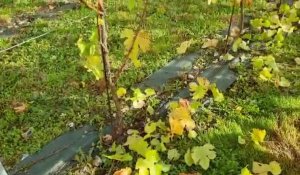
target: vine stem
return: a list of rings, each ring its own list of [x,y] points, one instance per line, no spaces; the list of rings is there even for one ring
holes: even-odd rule
[[[133,49],[134,45],[134,44],[136,41],[139,33],[144,23],[146,17],[147,11],[147,7],[148,1],[146,0],[144,2],[144,6],[142,14],[140,17],[140,22],[137,28],[134,33],[135,33],[135,35],[133,39],[132,43],[128,51],[125,55],[123,59],[124,59],[124,61],[122,65],[120,66],[115,75],[114,80],[116,82],[124,71],[129,62],[130,58],[131,57],[129,57]]]
[[[240,5],[240,32],[241,34],[244,28],[244,0],[241,0]]]
[[[227,49],[228,45],[228,42],[230,34],[232,24],[234,12],[235,10],[235,3],[234,3],[232,8],[230,20],[228,28],[226,40],[225,45],[225,53],[227,53],[228,49],[227,51],[228,47]]]
[[[112,125],[113,127],[113,131],[112,135],[114,141],[115,140],[123,133],[124,122],[123,124],[123,118],[121,110],[121,105],[117,96],[117,93],[116,86],[112,79],[111,72],[111,67],[109,57],[109,53],[107,39],[108,38],[106,26],[105,15],[105,11],[104,4],[103,0],[98,0],[98,20],[101,20],[102,22],[100,25],[98,21],[98,30],[100,45],[101,53],[104,69],[106,80],[107,82],[106,87],[109,88],[112,96],[112,99],[115,105],[116,109],[116,114],[115,119]]]

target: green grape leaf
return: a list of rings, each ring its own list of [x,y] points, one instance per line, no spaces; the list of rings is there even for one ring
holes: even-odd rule
[[[145,89],[145,93],[147,97],[152,96],[156,94],[155,90],[150,88],[146,88],[148,89]]]
[[[194,162],[191,155],[191,151],[192,150],[188,149],[184,156],[185,163],[189,166],[192,166]]]
[[[264,62],[270,69],[271,67],[274,72],[279,72],[279,69],[276,63],[275,58],[271,55],[269,55],[262,58],[264,58]]]
[[[232,51],[237,52],[238,49],[240,48],[247,51],[250,50],[249,45],[248,47],[246,42],[241,39],[243,38],[239,38],[237,39],[236,39],[232,46]]]
[[[180,155],[177,149],[172,149],[168,150],[168,154],[167,152],[168,158],[170,160],[175,160],[175,161],[179,159],[180,157]]]
[[[188,133],[188,137],[191,139],[193,139],[197,137],[197,135],[196,131],[192,130],[189,130]]]
[[[145,157],[146,155],[146,153],[148,149],[148,144],[141,136],[137,135],[133,134],[135,135],[131,135],[127,137],[127,140],[125,144],[123,145],[128,145],[129,149],[136,152],[141,155]]]
[[[210,144],[206,144],[203,146],[196,146],[192,148],[191,152],[191,156],[193,160],[194,164],[199,164],[203,169],[207,170],[209,167],[210,160],[214,159],[216,157],[216,153],[214,150],[213,152],[214,146]]]
[[[169,171],[170,167],[159,162],[160,160],[160,158],[156,150],[147,150],[145,157],[145,159],[141,158],[138,159],[136,163],[136,169],[140,170],[138,171],[139,175],[161,175],[163,171],[164,172]]]
[[[250,21],[250,24],[253,26],[251,27],[257,28],[261,28],[263,24],[263,19],[259,18],[257,18],[255,19]]]
[[[264,59],[260,57],[256,57],[252,59],[252,63],[254,70],[261,70],[263,68],[264,64]]]
[[[242,145],[246,143],[245,139],[241,136],[238,136],[238,143]]]
[[[84,59],[83,63],[84,67],[88,69],[88,71],[91,71],[93,73],[97,80],[102,79],[104,77],[103,66],[99,56],[87,56],[85,61]]]
[[[132,156],[128,153],[124,154],[120,154],[108,155],[104,155],[104,157],[106,157],[110,159],[114,160],[123,161],[121,162],[126,161],[132,161],[133,157],[132,159]]]
[[[284,14],[288,14],[290,10],[290,6],[287,4],[282,4],[280,7],[279,12]]]
[[[289,87],[290,85],[289,79],[288,81],[285,77],[281,77],[279,82],[278,83],[279,86],[284,87]]]
[[[193,92],[192,99],[196,100],[201,99],[204,97],[207,92],[209,88],[209,84],[210,84],[208,80],[207,79],[202,77],[198,77],[197,80],[198,84],[194,82],[190,83],[189,86],[191,92]]]
[[[224,100],[224,96],[219,90],[216,86],[215,82],[214,85],[213,83],[210,87],[210,89],[213,95],[214,99],[214,101],[218,102],[222,102]]]
[[[156,132],[157,123],[155,122],[149,122],[149,124],[148,122],[144,128],[144,131],[148,134],[150,134],[154,132],[155,130]]]

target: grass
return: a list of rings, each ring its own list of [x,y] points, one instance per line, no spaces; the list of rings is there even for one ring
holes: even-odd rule
[[[4,160],[5,166],[9,168],[19,161],[23,153],[34,153],[51,140],[69,129],[68,124],[73,121],[76,127],[89,123],[96,124],[101,128],[105,117],[106,105],[104,94],[99,95],[98,87],[93,75],[87,72],[79,63],[79,52],[75,44],[80,35],[88,36],[94,26],[93,13],[84,8],[66,12],[59,18],[50,21],[42,19],[37,20],[17,37],[8,41],[8,45],[13,45],[34,36],[50,31],[53,31],[44,37],[4,53],[0,53],[0,141],[0,155]],[[197,140],[183,139],[176,139],[170,147],[179,147],[182,155],[189,147],[211,143],[216,147],[217,158],[211,162],[210,168],[205,172],[200,168],[186,166],[182,159],[177,162],[170,174],[195,171],[218,175],[239,174],[241,169],[255,161],[266,163],[275,160],[282,164],[283,174],[296,175],[300,171],[299,162],[299,156],[300,80],[300,65],[295,65],[294,58],[299,57],[300,37],[299,31],[286,38],[283,48],[271,50],[279,64],[283,75],[292,82],[291,88],[277,88],[271,83],[257,82],[244,66],[237,70],[241,76],[229,91],[225,93],[226,100],[219,104],[215,104],[208,108],[212,113],[202,113],[194,117],[199,124]],[[176,48],[181,42],[191,39],[200,39],[218,32],[226,26],[224,22],[230,11],[230,7],[223,5],[212,6],[208,7],[205,2],[197,2],[189,0],[183,4],[178,0],[169,0],[165,2],[154,2],[149,8],[147,23],[144,28],[151,32],[153,45],[151,52],[141,56],[143,67],[138,70],[134,68],[130,69],[121,78],[118,85],[129,88],[134,84],[141,81],[150,74],[164,65],[176,55]],[[123,3],[108,9],[110,48],[111,57],[114,58],[113,67],[120,65],[123,53],[123,42],[120,38],[120,32],[125,28],[133,28],[138,25],[133,15],[129,13]],[[267,133],[266,141],[262,147],[253,145],[250,139],[246,140],[246,145],[239,145],[237,139],[239,135],[248,136],[253,128],[265,129]],[[22,102],[28,104],[28,111],[21,113],[16,113],[13,108],[14,102]],[[33,127],[33,135],[28,139],[24,139],[21,134]],[[8,5],[0,8],[2,12],[7,10],[10,6]],[[38,4],[34,4],[27,11],[35,9]],[[204,63],[212,60],[203,60]],[[8,16],[13,16],[11,12]]]

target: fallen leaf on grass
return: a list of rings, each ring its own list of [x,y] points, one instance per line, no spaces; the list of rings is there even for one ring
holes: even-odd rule
[[[297,65],[300,65],[300,57],[298,57],[294,59]],[[299,0],[299,2],[300,2],[300,1]]]
[[[202,48],[213,48],[217,47],[218,43],[218,40],[216,39],[207,39],[202,46]]]
[[[118,170],[119,171],[114,172],[114,174],[112,175],[131,175],[132,171],[131,168],[127,167],[126,168]]]
[[[29,106],[25,103],[21,102],[13,102],[12,106],[13,104],[13,109],[14,109],[16,113],[22,113],[27,111],[28,107]]]
[[[184,54],[193,42],[194,42],[193,39],[190,39],[190,40],[182,42],[180,46],[180,47],[177,48],[177,53],[180,54]]]

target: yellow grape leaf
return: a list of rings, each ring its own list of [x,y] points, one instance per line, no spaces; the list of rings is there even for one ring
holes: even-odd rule
[[[122,87],[117,90],[117,95],[119,98],[124,96],[127,92],[125,88]]]
[[[218,43],[218,40],[216,39],[207,39],[202,46],[202,48],[213,48],[217,47]]]
[[[279,175],[281,172],[282,171],[279,163],[275,161],[273,161],[269,163],[270,171],[273,175]]]
[[[171,134],[172,134],[182,135],[185,127],[188,131],[194,129],[196,125],[195,124],[194,120],[191,117],[190,110],[189,112],[188,107],[180,106],[180,107],[173,109],[169,114],[169,121],[171,129]]]
[[[239,175],[253,175],[249,170],[247,167],[245,167],[241,170],[241,174]]]
[[[290,85],[289,79],[288,81],[285,77],[281,77],[279,82],[278,83],[279,86],[284,87],[289,87]]]
[[[141,50],[141,52],[145,52],[149,50],[150,48],[150,37],[148,33],[146,31],[142,30],[137,33],[137,36],[134,35],[136,35],[133,30],[129,29],[125,29],[121,34],[121,38],[126,38],[126,40],[124,42],[125,50],[126,48],[125,54],[128,54],[129,57],[132,61],[135,66],[136,67],[140,67],[141,65],[140,61],[138,59],[139,54],[139,50]],[[130,52],[129,54],[127,53]]]
[[[297,65],[300,65],[300,57],[298,57],[294,59]],[[299,0],[299,2],[300,2],[300,1]]]
[[[194,42],[193,39],[190,39],[190,40],[182,42],[180,46],[180,47],[177,48],[177,53],[180,54],[184,54],[193,42]]]
[[[259,76],[262,80],[266,81],[271,79],[272,77],[272,75],[269,68],[265,67],[264,67],[262,71],[260,71]]]
[[[133,170],[129,167],[126,167],[126,168],[118,170],[119,171],[114,172],[114,174],[112,175],[131,175],[132,171]]]
[[[218,1],[216,0],[208,0],[208,5],[213,4],[214,4]]]
[[[295,2],[294,5],[296,9],[300,9],[300,0],[299,0]]]
[[[85,61],[83,63],[84,67],[88,69],[88,71],[92,71],[92,72],[95,76],[97,80],[102,79],[104,75],[103,70],[103,66],[99,56],[87,56]]]
[[[266,135],[266,131],[264,130],[262,130],[254,128],[255,129],[252,129],[251,137],[253,142],[258,145],[263,142]]]
[[[267,174],[270,170],[270,168],[268,164],[264,164],[257,162],[254,161],[252,165],[252,169],[253,173],[258,174],[264,174],[268,175]]]

